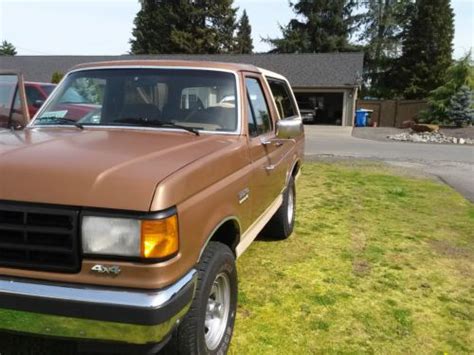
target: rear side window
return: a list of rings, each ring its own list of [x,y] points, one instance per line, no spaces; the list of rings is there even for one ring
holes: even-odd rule
[[[249,128],[250,134],[254,136],[257,135],[263,134],[272,130],[271,118],[268,107],[262,87],[259,81],[255,78],[246,78],[246,83],[249,106],[248,108],[249,112]]]
[[[276,79],[271,78],[267,78],[270,87],[281,119],[292,117],[297,115],[296,106],[292,97],[291,92],[286,82]]]

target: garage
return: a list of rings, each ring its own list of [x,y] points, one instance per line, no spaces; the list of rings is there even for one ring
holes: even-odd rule
[[[304,92],[302,93],[295,93],[298,104],[305,123],[328,125],[342,125],[343,119],[344,93],[319,92]]]

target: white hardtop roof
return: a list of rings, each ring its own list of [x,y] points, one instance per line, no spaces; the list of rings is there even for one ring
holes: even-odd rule
[[[259,70],[263,75],[267,77],[271,77],[285,81],[287,81],[287,79],[283,76],[282,75],[272,71],[258,67]]]

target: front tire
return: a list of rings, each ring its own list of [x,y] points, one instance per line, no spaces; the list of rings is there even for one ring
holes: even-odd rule
[[[226,354],[229,348],[234,326],[237,306],[237,273],[235,263],[235,257],[230,248],[221,243],[210,242],[205,250],[197,267],[198,273],[198,284],[193,302],[189,311],[178,328],[177,335],[177,346],[179,354]]]

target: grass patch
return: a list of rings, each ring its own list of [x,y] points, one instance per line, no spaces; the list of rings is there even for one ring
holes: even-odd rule
[[[256,241],[238,262],[241,294],[235,332],[231,349],[232,354],[401,353],[474,353],[474,278],[474,206],[450,188],[430,180],[400,176],[381,164],[314,163],[305,165],[298,187],[297,223],[294,235],[284,242]]]

